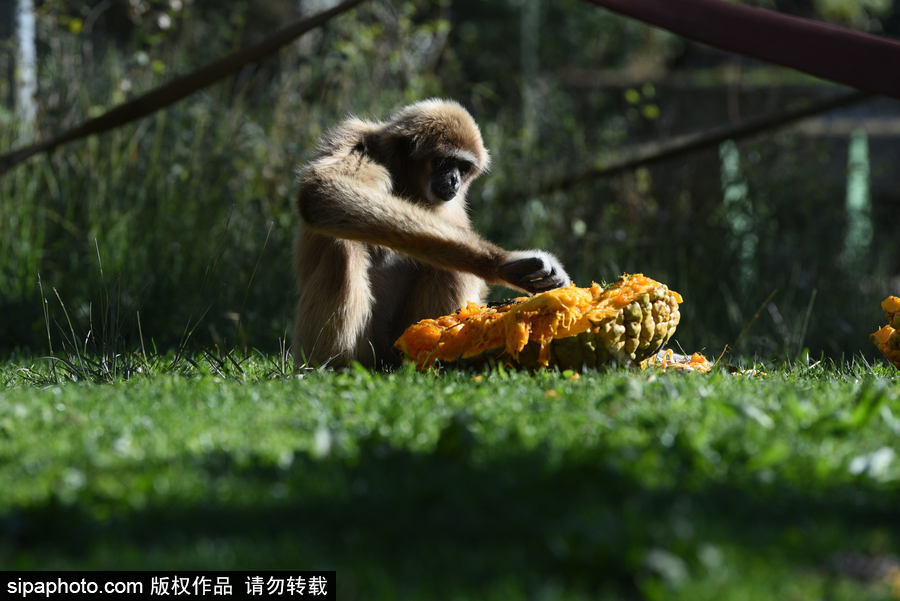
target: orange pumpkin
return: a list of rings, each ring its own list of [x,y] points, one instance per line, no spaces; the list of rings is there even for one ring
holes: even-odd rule
[[[671,337],[680,319],[678,304],[682,302],[681,296],[664,285],[640,274],[622,276],[615,284],[605,288],[595,283],[587,289],[571,285],[528,297],[521,297],[496,306],[483,306],[472,302],[452,315],[421,321],[409,327],[394,345],[421,369],[437,361],[475,363],[492,358],[530,368],[554,365],[563,369],[578,369],[584,367],[599,367],[608,363],[633,364],[654,355]]]
[[[871,334],[870,338],[888,360],[900,369],[900,298],[893,296],[889,296],[880,304],[884,312],[888,324]]]
[[[640,369],[657,368],[663,371],[667,371],[671,369],[689,372],[690,371],[696,371],[700,373],[707,373],[711,371],[713,367],[713,363],[702,354],[695,352],[689,357],[685,355],[677,355],[672,350],[659,351],[658,353],[640,362]],[[756,372],[743,372],[746,373],[758,373]]]

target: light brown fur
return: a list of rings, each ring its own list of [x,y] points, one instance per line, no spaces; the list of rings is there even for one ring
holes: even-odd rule
[[[294,269],[300,291],[295,313],[293,344],[295,359],[313,364],[341,366],[354,359],[366,365],[390,366],[400,361],[392,345],[404,328],[420,319],[451,313],[469,301],[482,302],[488,281],[531,291],[568,284],[568,278],[556,258],[542,251],[507,251],[482,239],[471,228],[464,197],[470,184],[491,162],[475,121],[458,103],[430,99],[401,109],[389,122],[372,122],[349,118],[325,137],[314,160],[301,171],[298,206],[303,223],[298,232],[294,255]],[[437,197],[435,178],[440,179],[447,168],[434,165],[441,159],[449,159],[456,170],[458,190],[448,201]]]

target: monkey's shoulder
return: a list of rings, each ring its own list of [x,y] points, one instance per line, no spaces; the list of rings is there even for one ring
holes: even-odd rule
[[[348,138],[339,144],[335,144],[335,151],[321,154],[310,163],[300,170],[300,180],[305,187],[319,183],[352,180],[356,186],[373,188],[385,193],[391,192],[393,186],[390,171],[383,161],[374,154],[363,137]]]
[[[384,165],[362,152],[353,151],[343,155],[333,155],[322,157],[314,161],[301,170],[301,183],[306,186],[338,181],[346,183],[351,180],[355,187],[370,187],[386,193],[391,191],[392,185],[390,173]]]
[[[384,128],[384,124],[350,117],[327,132],[319,141],[317,156],[322,157],[332,155],[342,156],[347,155],[359,149],[361,145],[365,146],[366,140],[376,137]]]

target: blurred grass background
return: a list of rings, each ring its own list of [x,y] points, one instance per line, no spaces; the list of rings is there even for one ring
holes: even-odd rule
[[[753,138],[541,196],[537,186],[674,136],[708,129],[834,94],[841,89],[802,75],[703,47],[574,0],[549,1],[370,2],[225,81],[133,125],[71,144],[29,161],[0,177],[0,355],[45,353],[50,344],[112,349],[151,346],[162,351],[185,343],[277,350],[289,332],[294,290],[289,262],[294,228],[294,169],[310,157],[320,134],[349,113],[381,119],[403,104],[431,96],[454,97],[472,110],[494,158],[494,168],[473,187],[469,198],[474,220],[483,235],[507,247],[544,247],[560,256],[578,284],[613,279],[624,271],[645,273],[681,292],[685,299],[677,340],[686,349],[718,354],[727,343],[738,354],[771,357],[877,355],[866,336],[881,322],[880,299],[900,291],[899,176],[900,111],[894,101],[874,100]],[[36,3],[38,114],[31,140],[49,136],[272,32],[287,22],[334,4],[326,0],[238,2],[136,0],[126,3],[48,0]],[[775,1],[756,4],[888,35],[900,33],[898,2]],[[4,151],[25,142],[16,108],[13,2],[0,5],[0,146]]]

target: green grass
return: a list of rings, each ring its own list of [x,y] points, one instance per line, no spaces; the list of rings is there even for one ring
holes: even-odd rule
[[[0,179],[0,568],[336,568],[343,599],[585,600],[590,599],[891,599],[886,570],[900,553],[900,461],[892,451],[900,434],[900,386],[896,370],[867,362],[780,366],[764,378],[613,372],[570,379],[566,374],[294,372],[284,347],[295,297],[289,258],[296,225],[294,168],[311,157],[320,134],[349,113],[382,118],[404,103],[435,95],[454,97],[473,109],[495,162],[470,195],[476,229],[503,247],[552,249],[580,284],[642,271],[684,294],[679,343],[715,356],[725,345],[746,356],[877,356],[866,335],[883,322],[879,301],[894,290],[900,248],[896,234],[894,168],[889,139],[871,142],[872,239],[859,265],[839,257],[845,233],[846,141],[779,134],[741,142],[735,185],[745,185],[753,206],[724,203],[720,158],[715,150],[541,198],[527,191],[542,181],[568,175],[644,140],[717,126],[734,97],[705,92],[703,103],[661,85],[653,94],[660,118],[645,120],[615,91],[574,90],[551,74],[681,54],[681,46],[571,0],[547,4],[538,78],[517,71],[518,4],[446,15],[444,3],[371,3],[243,74],[132,125],[36,157]],[[118,42],[64,32],[47,13],[41,58],[42,136],[50,135],[225,53],[238,43],[253,2],[210,11],[189,2],[180,34],[146,41],[140,31],[159,37],[153,18]],[[0,105],[0,148],[18,146],[16,115]],[[529,118],[516,100],[529,80],[540,83],[539,110]],[[747,116],[772,108],[751,93],[739,103]],[[446,27],[452,32],[438,68],[421,49],[443,46]],[[3,79],[0,97],[14,93]]]
[[[343,599],[892,599],[884,573],[856,579],[857,569],[900,554],[900,461],[892,454],[900,433],[900,381],[895,370],[882,364],[815,365],[774,368],[767,377],[714,374],[588,373],[576,379],[565,373],[470,372],[377,374],[360,369],[291,375],[277,355],[161,357],[106,383],[89,383],[91,371],[18,360],[0,367],[0,371],[0,565],[9,568],[235,568],[336,569]]]

